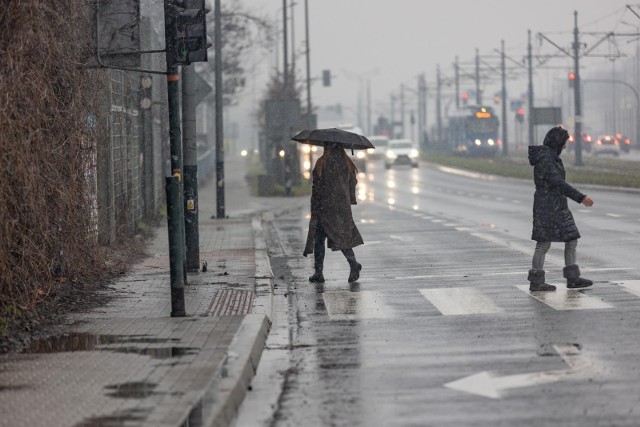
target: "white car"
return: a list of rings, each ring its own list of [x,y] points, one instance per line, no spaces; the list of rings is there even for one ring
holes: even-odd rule
[[[604,154],[611,154],[615,156],[619,156],[621,151],[619,143],[617,139],[610,135],[605,135],[597,138],[593,144],[591,152],[595,155]]]
[[[380,135],[370,136],[366,138],[374,145],[375,149],[368,149],[367,152],[371,158],[384,158],[386,155],[386,150],[388,146],[389,140],[388,136]]]
[[[403,165],[401,164],[410,165],[414,168],[418,168],[419,151],[412,141],[408,139],[394,139],[389,141],[386,152],[385,165],[386,169],[390,169],[393,165]]]

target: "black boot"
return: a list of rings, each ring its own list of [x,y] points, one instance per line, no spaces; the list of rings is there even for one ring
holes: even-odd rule
[[[588,287],[593,285],[593,281],[586,279],[580,277],[580,273],[579,266],[575,264],[563,267],[563,275],[567,280],[567,288],[571,289],[582,288]]]
[[[318,283],[323,283],[325,280],[323,274],[322,269],[316,269],[313,275],[309,277],[309,281],[311,282]]]
[[[556,291],[556,286],[545,283],[545,270],[536,270],[530,269],[528,275],[528,280],[530,281],[530,285],[529,289],[531,292],[542,291]]]
[[[362,265],[355,260],[355,258],[351,259],[349,259],[350,271],[349,277],[348,278],[348,282],[351,283],[355,282],[359,279],[361,268],[362,270]]]

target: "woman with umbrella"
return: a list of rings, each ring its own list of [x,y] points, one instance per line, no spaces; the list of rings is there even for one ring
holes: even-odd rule
[[[307,240],[303,255],[314,253],[314,274],[308,278],[312,282],[324,282],[323,267],[325,252],[325,239],[330,250],[341,250],[350,265],[349,283],[354,282],[358,280],[362,266],[356,259],[353,247],[363,244],[363,240],[353,220],[351,206],[357,204],[355,189],[357,182],[357,168],[345,152],[345,147],[362,148],[359,144],[364,140],[372,147],[369,141],[364,137],[344,131],[336,132],[336,129],[326,130],[304,131],[293,139],[325,146],[323,154],[317,161],[313,170],[312,178],[311,215]],[[360,142],[353,143],[350,135],[358,136]]]

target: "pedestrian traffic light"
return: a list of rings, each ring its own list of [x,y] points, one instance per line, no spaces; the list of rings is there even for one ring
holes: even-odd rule
[[[322,73],[323,86],[331,86],[331,74],[330,70],[323,70]]]
[[[187,65],[193,62],[206,62],[208,59],[207,50],[212,44],[211,39],[207,36],[206,25],[206,15],[209,11],[205,4],[205,0],[174,0],[174,17],[175,40],[173,44],[174,60],[176,64],[180,64]]]
[[[525,111],[522,107],[517,110],[515,118],[519,123],[522,123],[524,121],[524,117]]]
[[[574,72],[569,72],[568,75],[569,87],[574,89],[575,83],[576,76]]]

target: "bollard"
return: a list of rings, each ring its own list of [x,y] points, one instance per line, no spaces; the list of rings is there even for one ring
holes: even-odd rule
[[[181,213],[182,209],[180,194],[180,184],[178,176],[166,177],[166,195],[169,247],[170,269],[171,295],[171,317],[182,317],[186,316],[185,308],[184,287],[185,282],[184,277],[185,273],[184,268],[184,226],[183,217]]]

